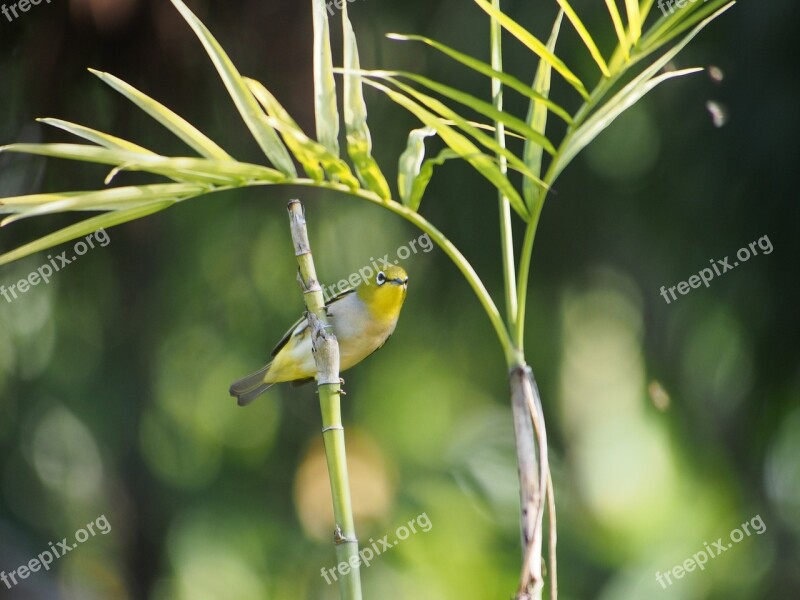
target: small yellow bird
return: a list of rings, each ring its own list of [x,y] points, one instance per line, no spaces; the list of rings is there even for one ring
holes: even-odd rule
[[[326,311],[332,330],[338,341],[340,353],[340,371],[344,371],[356,365],[382,346],[394,331],[407,293],[408,277],[404,269],[398,266],[388,265],[372,278],[363,280],[357,287],[347,290],[331,298],[326,304]],[[260,370],[233,383],[230,388],[230,394],[236,397],[240,406],[245,406],[276,383],[309,381],[316,376],[316,364],[312,353],[311,334],[307,319],[303,317],[284,335],[272,352],[273,360]]]

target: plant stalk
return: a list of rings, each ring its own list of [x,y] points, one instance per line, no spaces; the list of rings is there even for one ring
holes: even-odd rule
[[[339,587],[341,600],[361,600],[360,563],[354,523],[346,457],[345,441],[341,415],[340,399],[342,394],[339,372],[339,348],[335,337],[329,330],[323,293],[317,277],[309,242],[303,206],[298,200],[291,200],[288,205],[292,238],[299,269],[298,277],[304,296],[317,369],[317,381],[323,427],[322,432],[330,481],[336,527],[333,534],[337,564],[349,563],[349,570],[340,569]]]
[[[539,514],[542,494],[539,479],[540,466],[537,459],[537,452],[534,444],[535,434],[529,404],[530,387],[528,384],[528,368],[524,365],[518,365],[512,369],[509,375],[510,392],[515,433],[520,491],[520,521],[523,558],[523,563],[519,586],[515,600],[540,600],[543,586],[541,552],[542,538]]]
[[[518,311],[513,239],[510,202],[502,192],[498,190],[502,256],[506,307],[506,315],[509,327],[513,334],[518,316]],[[502,29],[498,20],[492,17],[490,27],[491,65],[495,71],[502,71]],[[491,91],[494,108],[499,111],[503,111],[503,91],[501,81],[494,76],[491,80]],[[506,147],[504,123],[495,120],[495,138],[501,149]],[[507,160],[505,156],[498,155],[499,168],[503,176],[507,174]],[[493,5],[496,9],[500,10],[500,0],[492,0]],[[513,340],[516,346],[519,340]]]

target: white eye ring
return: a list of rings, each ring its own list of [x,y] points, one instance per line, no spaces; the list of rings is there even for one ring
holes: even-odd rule
[[[376,282],[378,286],[379,286],[383,285],[386,281],[386,277],[384,272],[380,271],[377,275],[376,278]]]

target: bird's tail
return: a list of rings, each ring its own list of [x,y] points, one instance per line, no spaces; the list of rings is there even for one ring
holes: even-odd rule
[[[246,406],[275,384],[264,382],[264,377],[271,365],[271,363],[261,369],[234,382],[230,387],[229,391],[230,395],[237,398],[238,406]]]

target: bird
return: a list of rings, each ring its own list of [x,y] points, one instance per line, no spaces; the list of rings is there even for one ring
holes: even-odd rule
[[[402,267],[395,265],[387,265],[373,276],[361,279],[357,286],[348,289],[330,298],[325,305],[328,322],[339,344],[340,358],[340,371],[344,371],[356,365],[383,346],[395,329],[407,293],[408,275]],[[277,383],[290,382],[298,384],[313,380],[316,374],[316,366],[312,351],[311,329],[307,317],[301,317],[285,334],[272,351],[272,360],[261,369],[234,382],[230,387],[230,395],[236,398],[240,406],[246,406]]]

